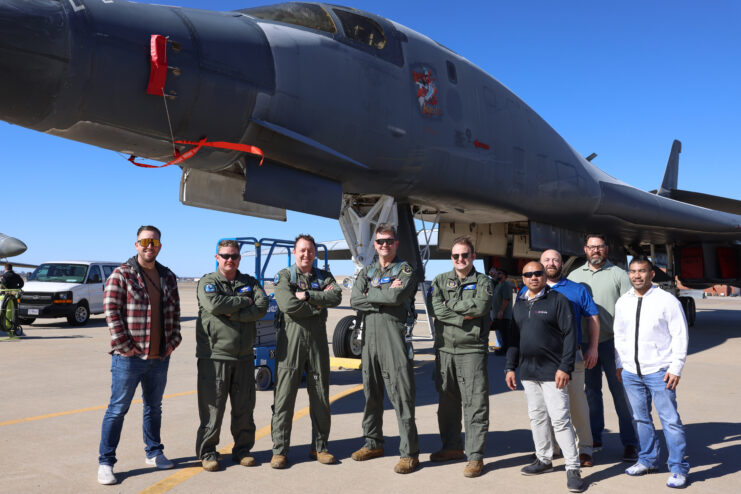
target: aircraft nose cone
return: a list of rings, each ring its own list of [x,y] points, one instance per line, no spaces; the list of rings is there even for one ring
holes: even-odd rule
[[[60,1],[50,0],[0,0],[0,119],[30,128],[49,114],[67,71],[69,59],[69,38],[66,14]]]
[[[18,255],[26,251],[27,247],[25,243],[16,238],[6,236],[0,234],[0,257],[10,257]]]

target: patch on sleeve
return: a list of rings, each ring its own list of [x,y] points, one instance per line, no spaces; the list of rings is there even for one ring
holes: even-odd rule
[[[434,285],[430,285],[427,295],[428,297],[432,295],[434,291]]]
[[[215,293],[216,289],[215,285],[210,283],[204,286],[204,292],[207,293]]]
[[[402,273],[406,275],[411,275],[413,271],[412,270],[411,266],[407,264],[405,264],[402,268]]]
[[[491,283],[487,283],[489,282],[485,283],[485,288],[486,292],[489,296],[493,295],[493,291]]]
[[[279,273],[275,275],[273,282],[277,285],[279,283],[280,279],[280,275]]]

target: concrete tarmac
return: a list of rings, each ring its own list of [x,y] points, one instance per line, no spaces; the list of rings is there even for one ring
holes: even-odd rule
[[[102,315],[93,316],[83,328],[69,327],[63,319],[40,320],[25,328],[26,338],[0,342],[0,471],[0,493],[42,492],[69,493],[94,492],[233,492],[244,490],[269,493],[382,492],[453,492],[471,489],[512,493],[567,492],[563,460],[555,460],[555,471],[535,477],[521,476],[519,469],[528,463],[533,449],[524,391],[507,391],[504,382],[504,358],[489,354],[491,415],[484,474],[475,480],[462,477],[465,462],[432,464],[428,455],[440,448],[436,416],[437,398],[432,379],[434,357],[431,342],[416,342],[417,425],[420,435],[421,469],[407,476],[392,472],[399,455],[396,416],[387,400],[384,426],[386,457],[364,462],[354,462],[349,455],[362,445],[361,422],[364,401],[359,370],[332,370],[330,396],[340,397],[333,402],[330,450],[340,461],[335,465],[322,465],[308,458],[311,428],[306,390],[299,390],[288,469],[280,471],[269,468],[272,444],[269,433],[273,392],[258,392],[255,416],[258,433],[254,454],[262,465],[248,469],[232,463],[228,453],[222,458],[222,472],[202,472],[194,454],[195,436],[198,425],[194,329],[197,312],[194,284],[181,284],[183,342],[172,356],[163,406],[162,438],[167,456],[177,463],[174,470],[157,471],[144,463],[141,401],[135,402],[127,414],[114,470],[120,483],[113,486],[99,486],[96,475],[101,423],[110,394],[109,334]],[[741,484],[741,395],[737,384],[741,369],[741,299],[714,298],[698,301],[697,325],[690,330],[690,352],[678,391],[679,410],[687,432],[691,491],[705,493],[734,493]],[[612,401],[605,382],[606,427],[603,450],[595,454],[596,466],[581,471],[591,484],[587,493],[665,493],[666,466],[657,474],[632,479],[622,472],[629,464],[619,461],[622,451]],[[341,307],[330,311],[328,339],[338,319],[351,314],[347,290]],[[228,406],[219,447],[228,452],[231,443]],[[423,336],[427,330],[423,319],[415,333]]]

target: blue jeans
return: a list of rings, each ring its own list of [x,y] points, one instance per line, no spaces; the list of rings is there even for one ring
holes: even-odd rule
[[[651,415],[651,407],[652,399],[655,406],[662,425],[664,435],[669,452],[668,465],[670,472],[687,475],[690,466],[684,459],[686,447],[686,439],[680,417],[677,411],[676,394],[675,390],[666,389],[666,384],[663,379],[667,369],[658,372],[641,376],[622,370],[622,380],[631,405],[640,443],[639,462],[650,468],[658,468],[659,462],[660,445],[657,439]]]
[[[111,398],[102,423],[101,439],[99,449],[99,464],[112,465],[116,462],[115,452],[119,442],[125,416],[128,411],[137,386],[141,383],[143,406],[143,436],[146,446],[145,450],[147,458],[155,457],[164,447],[160,441],[161,415],[161,403],[166,384],[169,358],[161,359],[144,360],[137,357],[125,357],[114,353],[112,357],[111,371],[112,375]]]
[[[625,446],[639,446],[631,416],[631,411],[623,387],[616,377],[616,372],[614,346],[614,339],[598,343],[598,362],[592,369],[585,369],[585,388],[589,410],[591,429],[594,443],[602,443],[602,433],[604,429],[604,410],[602,394],[602,372],[604,371],[613,400],[618,417],[621,443]]]

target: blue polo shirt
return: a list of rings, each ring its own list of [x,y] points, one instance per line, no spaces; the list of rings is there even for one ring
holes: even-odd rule
[[[599,310],[588,290],[582,284],[571,281],[563,277],[555,284],[550,286],[551,289],[559,292],[566,296],[570,303],[576,324],[577,330],[577,344],[581,344],[582,340],[582,336],[581,321],[582,317],[587,317],[599,315]],[[519,293],[518,297],[522,295],[528,288],[524,286]]]

